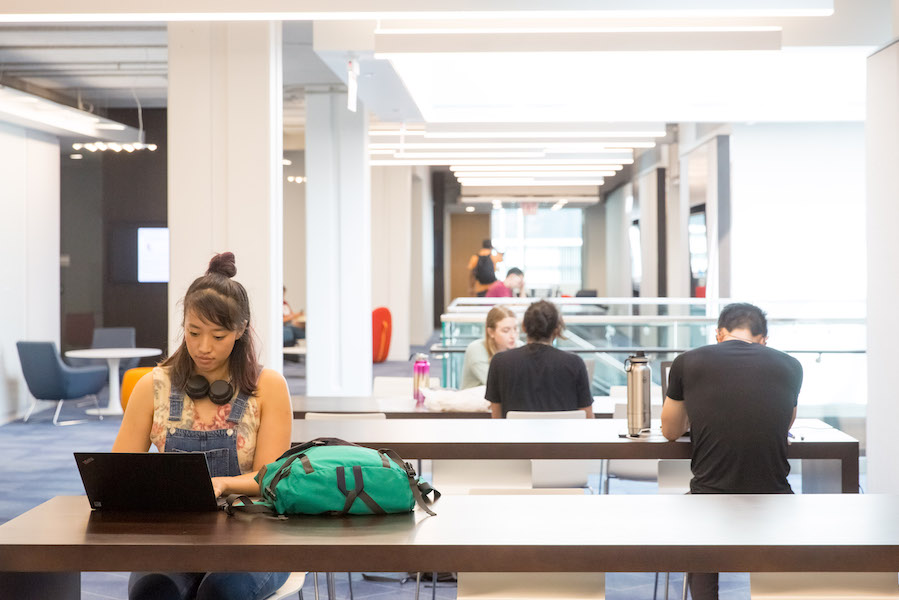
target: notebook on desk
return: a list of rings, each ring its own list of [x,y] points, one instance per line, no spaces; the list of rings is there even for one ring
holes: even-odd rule
[[[201,453],[146,453],[76,452],[74,455],[90,505],[97,510],[136,511],[188,511],[192,512],[213,511],[219,507],[215,496],[205,455]]]

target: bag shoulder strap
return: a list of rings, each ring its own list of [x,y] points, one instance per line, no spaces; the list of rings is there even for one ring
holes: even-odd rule
[[[276,514],[273,507],[269,504],[265,502],[261,502],[257,503],[245,495],[239,494],[231,494],[226,499],[226,504],[222,507],[228,516],[233,516],[238,512],[246,514],[259,514],[280,520],[286,520],[285,516]]]
[[[414,469],[410,463],[404,461],[394,450],[388,449],[378,449],[379,453],[387,456],[403,469],[406,474],[409,486],[417,505],[428,514],[435,517],[437,514],[430,509],[429,504],[438,500],[441,494],[426,482],[418,480]],[[427,495],[433,492],[433,500],[427,499]]]

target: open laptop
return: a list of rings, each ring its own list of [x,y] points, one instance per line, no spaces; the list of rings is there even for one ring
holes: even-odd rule
[[[218,509],[205,454],[201,452],[191,453],[146,453],[76,452],[74,455],[90,505],[97,510],[134,511],[213,511]]]

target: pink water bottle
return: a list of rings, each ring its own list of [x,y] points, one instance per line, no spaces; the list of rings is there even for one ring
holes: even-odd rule
[[[413,397],[416,402],[416,406],[422,406],[425,400],[423,390],[430,386],[429,367],[428,356],[422,353],[418,353],[414,356],[413,379]]]

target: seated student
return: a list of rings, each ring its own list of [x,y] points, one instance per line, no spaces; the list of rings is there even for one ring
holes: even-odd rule
[[[260,367],[255,349],[247,292],[241,284],[231,279],[236,273],[233,253],[222,253],[213,258],[205,275],[194,280],[184,298],[183,328],[185,337],[176,351],[137,383],[130,397],[120,430],[113,446],[114,452],[147,452],[151,443],[164,452],[206,451],[216,496],[231,494],[259,495],[259,487],[253,478],[261,467],[277,459],[290,445],[292,413],[287,383],[278,372]],[[289,573],[239,573],[132,573],[129,583],[129,599],[167,600],[264,599],[285,582]]]
[[[305,316],[304,311],[294,312],[286,299],[286,286],[283,286],[283,341],[285,347],[295,345],[298,340],[305,339]]]
[[[507,307],[500,305],[492,308],[487,314],[484,338],[476,340],[470,343],[465,351],[462,374],[461,390],[479,386],[486,384],[489,365],[491,360],[495,354],[519,346],[518,327],[517,319],[512,311]]]
[[[512,267],[507,272],[505,279],[502,281],[495,281],[486,289],[485,297],[512,297],[515,295],[514,291],[518,290],[518,297],[526,297],[526,292],[524,284],[524,274],[522,270],[516,267]]]
[[[592,406],[593,402],[585,363],[579,356],[552,347],[553,341],[562,334],[564,324],[556,305],[543,299],[532,304],[524,314],[523,328],[527,336],[527,344],[519,348],[508,350],[494,356],[490,364],[487,380],[486,398],[490,403],[493,418],[503,418],[508,411],[544,411],[585,410],[587,418],[593,418]]]

